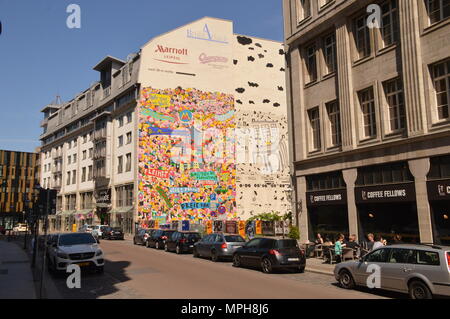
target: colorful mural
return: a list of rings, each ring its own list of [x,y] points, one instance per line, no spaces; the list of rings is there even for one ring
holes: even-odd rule
[[[138,214],[142,220],[166,218],[167,223],[173,220],[188,220],[195,222],[210,220],[219,214],[229,220],[236,219],[236,173],[233,134],[235,127],[233,96],[221,93],[202,92],[198,90],[181,88],[160,90],[151,88],[143,88],[141,96],[139,118],[139,173]]]

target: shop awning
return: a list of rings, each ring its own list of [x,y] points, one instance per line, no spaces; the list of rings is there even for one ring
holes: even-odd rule
[[[59,215],[66,216],[72,215],[77,212],[74,210],[70,210],[68,211],[61,211],[63,212]]]
[[[82,215],[86,215],[93,212],[93,210],[91,209],[86,209],[84,210],[76,211],[76,213],[74,214],[78,215],[78,214]]]
[[[117,214],[117,213],[121,214],[123,213],[127,213],[131,211],[133,211],[134,207],[132,206],[125,206],[127,207],[122,207],[116,208],[110,211],[112,212],[109,213],[113,214]]]
[[[111,204],[103,203],[98,203],[97,202],[96,207],[104,208],[108,208],[111,207]]]

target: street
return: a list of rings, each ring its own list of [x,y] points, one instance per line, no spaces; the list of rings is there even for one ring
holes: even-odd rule
[[[81,279],[81,289],[69,289],[66,285],[66,275],[52,276],[55,284],[62,298],[81,298],[85,299],[106,298],[126,299],[131,298],[160,299],[212,299],[216,298],[225,299],[291,299],[342,298],[346,299],[377,298],[393,297],[392,295],[382,294],[365,291],[348,291],[338,287],[334,278],[330,276],[306,272],[302,274],[292,273],[279,273],[268,275],[254,269],[234,268],[230,262],[222,262],[214,263],[209,260],[193,258],[191,254],[178,255],[159,250],[133,245],[131,241],[112,241],[102,240],[100,244],[107,260],[104,274],[83,273]]]

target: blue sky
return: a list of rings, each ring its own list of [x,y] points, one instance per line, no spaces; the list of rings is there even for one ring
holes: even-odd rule
[[[105,56],[110,55],[125,59],[128,54],[139,51],[140,47],[153,37],[205,16],[234,20],[234,33],[283,41],[282,0],[161,0],[69,0],[0,0],[0,19],[3,29],[0,39],[0,149],[24,151],[33,151],[39,144],[39,137],[42,131],[39,125],[42,118],[41,108],[52,101],[58,93],[65,102],[87,88],[93,82],[98,80],[98,72],[92,70],[93,66]],[[69,15],[66,11],[67,6],[73,3],[81,6],[81,29],[67,29],[66,20]]]

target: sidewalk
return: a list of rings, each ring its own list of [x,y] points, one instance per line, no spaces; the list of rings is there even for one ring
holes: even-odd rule
[[[0,299],[36,299],[35,285],[33,279],[33,275],[30,266],[30,261],[26,253],[18,244],[13,241],[9,242],[4,237],[0,237]]]
[[[308,258],[306,261],[306,266],[305,271],[327,275],[334,276],[333,272],[335,267],[335,264],[332,265],[328,263],[324,263],[324,260],[320,258]]]

